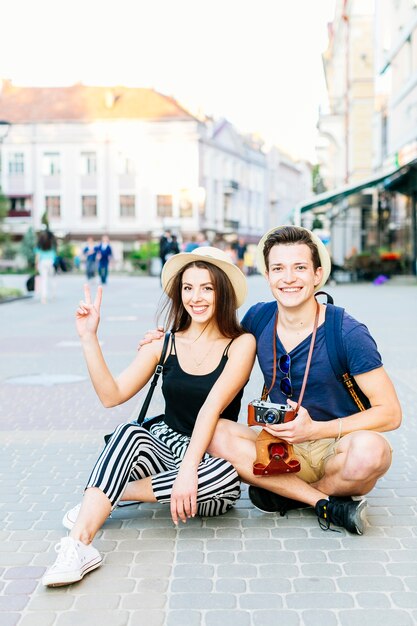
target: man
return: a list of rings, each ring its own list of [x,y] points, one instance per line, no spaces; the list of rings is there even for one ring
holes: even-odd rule
[[[95,249],[97,253],[98,257],[98,273],[100,277],[101,283],[103,285],[107,283],[108,274],[109,266],[110,259],[112,258],[112,249],[110,245],[109,238],[107,235],[103,235],[101,242]]]
[[[170,251],[172,242],[172,235],[170,230],[165,230],[159,241],[159,255],[161,260],[162,268],[167,260],[167,255]]]
[[[239,237],[238,241],[237,242],[236,247],[237,265],[241,271],[245,271],[244,270],[245,262],[244,264],[245,255],[247,251],[247,246],[243,237]]]
[[[265,431],[294,445],[294,452],[301,465],[301,472],[269,476],[254,476],[253,465],[256,458],[256,432],[242,424],[229,424],[220,419],[208,452],[226,459],[234,465],[243,481],[249,483],[249,496],[253,504],[263,512],[284,514],[291,509],[308,506],[314,507],[321,527],[327,529],[331,523],[361,535],[365,526],[365,499],[352,500],[351,496],[362,496],[369,492],[391,466],[391,449],[389,443],[381,433],[398,428],[401,422],[401,409],[393,386],[383,367],[376,345],[365,326],[345,313],[342,330],[350,371],[359,387],[369,401],[370,408],[360,412],[343,386],[334,375],[327,351],[325,331],[326,305],[320,305],[317,332],[303,401],[294,420],[286,423],[262,426]],[[330,274],[330,259],[326,248],[316,236],[305,228],[284,226],[272,230],[263,237],[258,247],[258,265],[264,273],[278,306],[279,314],[273,316],[259,334],[254,328],[259,363],[268,388],[272,382],[273,360],[273,337],[276,344],[276,364],[284,357],[289,364],[288,370],[278,374],[269,395],[271,401],[296,408],[301,389],[317,308],[315,292],[323,286]],[[250,308],[241,323],[249,330],[261,304]]]
[[[401,409],[393,386],[383,367],[376,345],[365,326],[345,314],[342,329],[350,371],[359,387],[369,400],[370,408],[360,412],[343,386],[335,377],[328,357],[324,327],[327,306],[320,304],[318,327],[303,403],[294,421],[263,427],[267,432],[294,445],[295,455],[301,464],[301,472],[270,477],[254,477],[252,471],[255,452],[255,439],[242,424],[231,430],[222,421],[209,450],[216,455],[229,449],[228,459],[234,464],[242,479],[250,484],[249,497],[255,506],[265,512],[281,512],[307,505],[313,506],[326,529],[330,522],[360,535],[364,531],[366,500],[352,500],[351,496],[362,496],[369,492],[391,464],[391,449],[387,440],[380,433],[398,428],[401,422]],[[287,373],[279,375],[269,395],[273,403],[287,403],[294,409],[300,392],[317,307],[315,293],[326,281],[330,272],[330,258],[322,242],[311,232],[300,227],[286,226],[274,229],[265,235],[258,246],[258,264],[264,272],[279,310],[256,337],[258,360],[267,385],[272,381],[273,351],[272,337],[275,337],[278,364],[282,356],[289,355],[291,363]],[[242,323],[248,329],[260,305],[254,305],[245,316]],[[284,377],[291,386],[280,385]],[[232,443],[237,436],[240,441]]]
[[[88,237],[85,247],[83,249],[83,256],[85,260],[86,277],[88,281],[89,280],[93,279],[95,276],[97,250],[97,248],[92,237]]]

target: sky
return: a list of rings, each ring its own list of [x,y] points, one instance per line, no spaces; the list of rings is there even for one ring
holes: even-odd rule
[[[81,82],[88,85],[123,85],[135,87],[151,87],[175,98],[193,112],[198,110],[216,118],[226,117],[239,131],[260,134],[268,145],[276,144],[295,157],[315,160],[316,123],[320,104],[325,104],[326,97],[321,55],[327,44],[327,23],[333,19],[335,0],[70,0],[0,0],[2,23],[0,42],[0,78],[12,79],[13,84],[31,86],[61,86]]]

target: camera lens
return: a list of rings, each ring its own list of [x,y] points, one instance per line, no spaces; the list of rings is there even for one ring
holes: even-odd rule
[[[264,423],[269,424],[276,424],[280,422],[280,416],[278,411],[274,409],[269,409],[267,410],[266,410],[263,416],[263,419]]]

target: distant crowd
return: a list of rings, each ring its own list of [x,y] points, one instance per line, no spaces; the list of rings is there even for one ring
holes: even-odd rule
[[[161,261],[161,269],[172,256],[181,252],[192,252],[197,248],[213,245],[223,250],[234,264],[246,275],[250,275],[256,272],[255,263],[254,245],[246,242],[244,238],[240,237],[232,243],[222,242],[211,244],[204,233],[199,233],[180,243],[177,236],[170,230],[165,230],[159,240],[159,257]],[[50,295],[51,277],[58,272],[65,272],[70,269],[67,260],[58,254],[56,238],[47,227],[39,234],[35,254],[35,273],[28,281],[28,290],[35,291],[42,303],[46,303]],[[92,236],[88,237],[83,248],[78,250],[73,260],[73,265],[76,270],[80,269],[83,262],[85,266],[85,273],[87,281],[92,281],[97,275],[102,285],[107,284],[111,263],[114,257],[108,235],[103,235],[98,243]]]
[[[177,236],[170,230],[165,230],[159,241],[159,253],[162,267],[175,254],[182,252],[191,253],[197,248],[213,245],[222,249],[228,256],[233,263],[238,266],[241,271],[248,275],[256,272],[255,263],[254,245],[247,244],[244,238],[240,237],[232,243],[224,242],[217,244],[211,244],[202,232],[192,236],[189,240],[185,241],[180,247]]]

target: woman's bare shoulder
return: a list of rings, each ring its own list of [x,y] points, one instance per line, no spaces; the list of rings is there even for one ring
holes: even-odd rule
[[[251,348],[255,350],[256,348],[256,340],[254,336],[250,333],[245,333],[236,338],[232,344],[233,347],[234,343],[240,350],[241,347],[246,349]]]
[[[140,346],[139,354],[141,354],[143,358],[147,358],[159,360],[161,356],[164,342],[164,336],[160,339],[155,339],[151,342]]]

